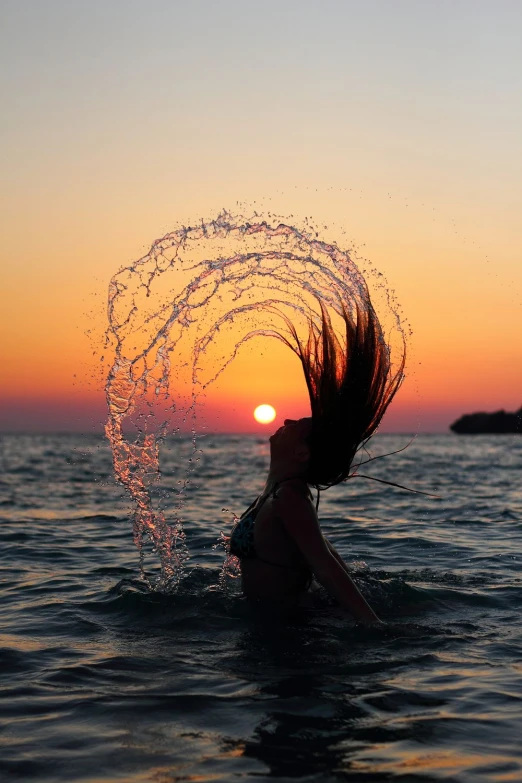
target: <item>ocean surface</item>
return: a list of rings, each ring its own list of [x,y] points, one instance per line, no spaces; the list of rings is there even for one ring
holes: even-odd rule
[[[359,628],[338,608],[285,614],[251,604],[240,595],[238,579],[222,578],[223,549],[215,546],[221,532],[230,530],[231,512],[241,513],[262,488],[268,460],[267,442],[257,437],[209,436],[200,441],[203,451],[192,477],[183,514],[190,559],[177,593],[167,595],[149,590],[139,576],[139,556],[132,537],[132,508],[112,476],[110,450],[101,436],[4,435],[0,440],[0,577],[3,591],[0,607],[0,780],[7,781],[170,783],[181,781],[470,781],[522,781],[522,436],[418,436],[404,452],[365,467],[369,474],[440,495],[437,500],[359,479],[323,493],[319,513],[325,533],[352,566],[358,584],[387,625],[382,629]],[[177,488],[192,444],[188,441],[167,443],[161,458],[163,502],[168,517],[177,498],[167,488]],[[408,436],[375,437],[373,455],[405,446]],[[147,550],[143,565],[153,574],[157,556]]]

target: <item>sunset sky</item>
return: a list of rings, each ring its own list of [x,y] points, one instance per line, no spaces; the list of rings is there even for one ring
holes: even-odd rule
[[[185,223],[192,224],[242,204],[283,215],[301,225],[306,216],[325,228],[325,237],[369,260],[385,275],[412,330],[406,380],[384,422],[383,431],[444,431],[459,414],[475,410],[518,409],[522,404],[522,46],[522,4],[516,0],[282,0],[251,1],[171,0],[3,0],[0,6],[2,126],[2,237],[0,431],[101,431],[105,417],[103,345],[108,283],[115,271],[146,254],[153,240]],[[307,414],[306,395],[297,360],[274,341],[249,345],[206,395],[206,422],[214,430],[267,432],[267,426],[253,421],[253,409],[262,402],[273,405],[281,417]]]

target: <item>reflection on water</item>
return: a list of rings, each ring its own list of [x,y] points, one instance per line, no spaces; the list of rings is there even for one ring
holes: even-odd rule
[[[151,591],[140,578],[130,532],[128,500],[111,477],[111,454],[103,438],[6,436],[0,440],[3,515],[0,530],[0,576],[4,588],[0,610],[0,780],[62,783],[247,780],[378,781],[489,783],[522,781],[521,725],[522,705],[522,637],[520,621],[520,559],[522,555],[522,508],[518,484],[522,463],[522,439],[477,438],[472,441],[451,436],[420,436],[392,465],[405,481],[439,489],[444,501],[406,495],[377,485],[344,486],[325,493],[320,507],[325,530],[355,570],[356,580],[388,622],[384,629],[359,629],[338,610],[305,611],[287,616],[245,602],[233,581],[226,597],[215,590],[223,556],[212,548],[223,524],[223,501],[240,510],[257,491],[252,465],[267,454],[258,438],[213,437],[187,494],[185,517],[193,568],[174,596]],[[166,448],[165,472],[173,477],[182,468],[187,453]],[[401,447],[401,437],[383,436],[375,440],[375,454]],[[387,478],[385,460],[375,463],[375,474]],[[104,481],[80,481],[88,472]],[[79,448],[86,456],[82,462],[72,459]],[[40,480],[24,480],[38,470]]]

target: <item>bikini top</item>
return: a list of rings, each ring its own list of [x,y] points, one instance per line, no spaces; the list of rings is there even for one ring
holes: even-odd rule
[[[304,570],[304,566],[277,563],[260,557],[257,552],[255,545],[254,528],[255,530],[255,520],[264,503],[270,496],[274,498],[279,485],[283,482],[278,482],[270,492],[260,496],[248,507],[234,527],[231,533],[229,543],[229,553],[241,559],[257,559],[261,561],[274,566],[296,570]]]

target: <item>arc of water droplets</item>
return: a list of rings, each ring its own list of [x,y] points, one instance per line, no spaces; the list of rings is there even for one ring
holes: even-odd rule
[[[249,220],[224,211],[213,220],[177,230],[154,242],[147,255],[116,273],[109,284],[107,343],[112,346],[114,357],[106,382],[108,413],[106,433],[111,445],[116,478],[125,486],[134,504],[134,539],[140,553],[140,572],[153,588],[166,589],[179,584],[188,555],[182,521],[184,498],[190,479],[190,463],[178,487],[174,518],[169,522],[163,510],[154,501],[152,491],[160,476],[160,447],[167,434],[179,434],[184,426],[191,425],[193,450],[197,452],[195,414],[198,398],[234,359],[243,344],[256,337],[290,338],[285,319],[289,319],[304,337],[311,321],[320,329],[320,300],[333,315],[341,313],[343,306],[352,310],[371,307],[366,281],[347,251],[320,240],[307,223],[306,231],[280,222],[272,224],[256,215]],[[144,570],[144,543],[149,541],[159,558],[159,575],[153,583]],[[382,278],[379,283],[392,318],[391,330],[404,339],[402,324]],[[134,437],[124,430],[134,423]]]

